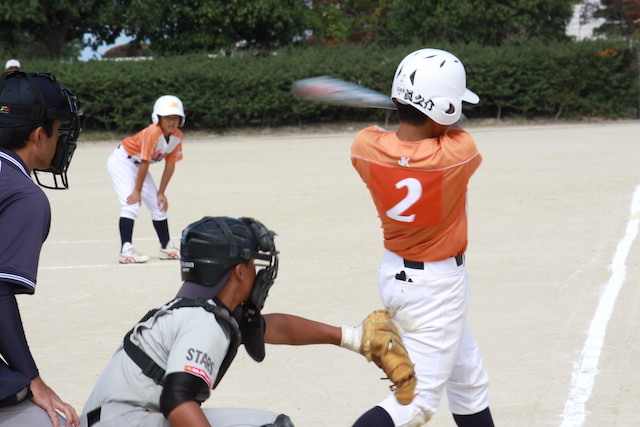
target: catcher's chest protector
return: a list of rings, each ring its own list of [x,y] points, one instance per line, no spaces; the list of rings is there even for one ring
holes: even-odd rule
[[[237,350],[241,342],[239,327],[236,320],[231,315],[228,310],[210,303],[204,298],[193,299],[181,298],[174,304],[168,307],[167,310],[172,310],[184,307],[201,307],[214,315],[217,321],[222,327],[230,332],[230,344],[226,355],[220,367],[212,389],[215,389],[237,354]],[[144,374],[150,378],[158,385],[164,386],[164,380],[165,370],[155,363],[142,349],[132,342],[130,338],[135,326],[125,335],[123,346],[126,353],[140,368]],[[148,312],[138,323],[143,323],[155,315],[160,309],[155,309]]]

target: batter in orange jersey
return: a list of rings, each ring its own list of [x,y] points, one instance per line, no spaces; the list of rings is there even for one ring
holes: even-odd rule
[[[415,369],[417,381],[416,396],[409,405],[400,405],[392,394],[358,418],[353,427],[423,426],[435,414],[445,391],[453,418],[459,427],[493,427],[494,423],[489,409],[488,380],[478,346],[467,325],[467,315],[470,282],[466,269],[465,253],[467,246],[467,184],[483,160],[471,135],[456,125],[462,114],[462,101],[475,105],[479,100],[478,96],[466,88],[466,72],[460,60],[451,53],[437,49],[422,49],[408,55],[398,66],[393,82],[391,97],[398,110],[399,129],[390,132],[375,126],[364,128],[355,136],[351,151],[352,163],[369,190],[383,228],[384,246],[382,260],[378,269],[378,291],[384,306],[390,308],[403,331],[403,340]]]
[[[416,261],[438,261],[465,253],[467,244],[466,188],[469,179],[482,161],[472,137],[462,129],[450,129],[443,135],[414,142],[400,140],[395,132],[388,132],[373,126],[362,130],[356,136],[352,148],[352,162],[369,189],[381,220],[384,233],[384,247],[404,258]]]

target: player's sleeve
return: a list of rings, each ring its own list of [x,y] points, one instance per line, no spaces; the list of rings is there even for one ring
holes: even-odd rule
[[[178,143],[178,144],[174,150],[167,156],[165,160],[170,163],[176,163],[181,160],[183,159],[182,148],[182,143]]]
[[[14,285],[14,293],[26,293],[33,294],[35,290],[39,259],[42,245],[49,232],[50,224],[50,206],[45,194],[38,186],[32,189],[20,192],[9,202],[0,206],[3,219],[11,220],[11,227],[2,227],[2,248],[6,248],[1,255],[0,279]]]
[[[4,361],[0,359],[0,365],[1,377],[5,387],[3,389],[19,390],[27,385],[38,376],[38,370],[27,343],[16,298],[12,289],[12,284],[6,282],[0,281],[0,353]]]
[[[212,388],[230,344],[230,339],[216,320],[214,315],[199,307],[183,308],[175,312],[177,327],[173,330],[174,338],[168,358],[167,363],[166,375],[182,372],[198,378],[206,383],[208,390]]]

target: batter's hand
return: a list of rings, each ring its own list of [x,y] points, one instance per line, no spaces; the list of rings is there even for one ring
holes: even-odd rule
[[[40,377],[36,377],[30,384],[30,389],[33,394],[32,401],[46,411],[51,419],[54,427],[62,427],[59,422],[59,415],[56,410],[61,412],[66,419],[66,427],[80,427],[80,422],[79,418],[73,407],[61,400],[53,390],[44,383]]]
[[[162,211],[164,212],[168,210],[168,201],[165,195],[164,194],[159,192],[157,196],[158,202],[158,208]]]
[[[131,205],[133,204],[140,203],[141,199],[141,192],[137,190],[133,190],[131,194],[127,197],[127,204]]]

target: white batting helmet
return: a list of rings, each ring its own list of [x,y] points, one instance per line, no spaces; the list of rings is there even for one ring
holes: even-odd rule
[[[460,60],[450,53],[442,50],[428,48],[415,51],[404,58],[397,68],[392,85],[391,98],[403,104],[410,105],[425,114],[437,123],[444,125],[451,125],[460,119],[462,112],[462,101],[472,104],[477,104],[480,98],[474,93],[466,88],[466,75],[464,67]]]
[[[152,115],[151,115],[153,124],[159,124],[159,116],[177,115],[181,117],[180,126],[183,126],[185,121],[185,115],[182,101],[178,97],[171,95],[163,95],[157,99],[154,105]]]

